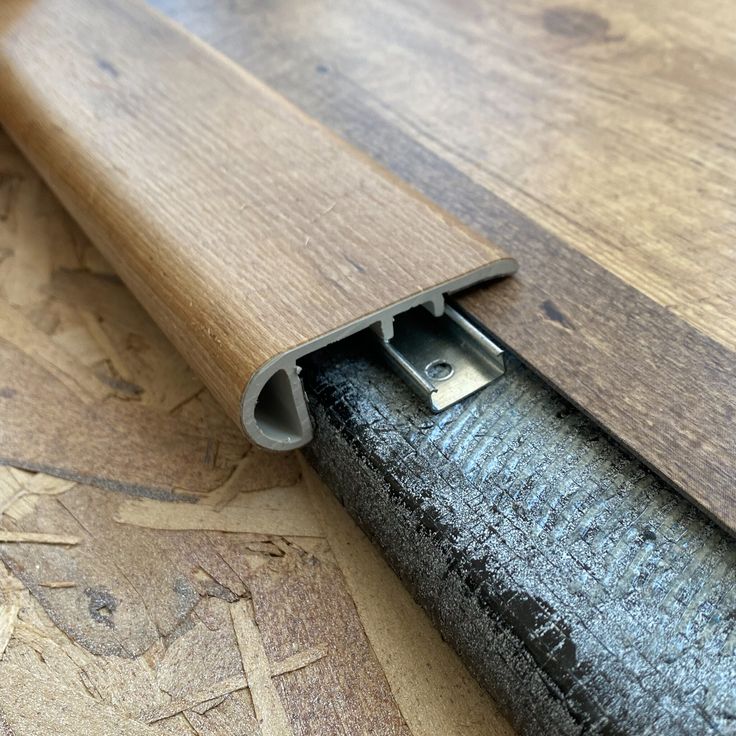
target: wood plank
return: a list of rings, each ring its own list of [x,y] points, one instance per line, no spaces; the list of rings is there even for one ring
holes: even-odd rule
[[[341,2],[309,0],[262,7],[251,0],[205,3],[194,0],[152,0],[155,5],[343,133],[338,119],[329,119],[330,107],[355,105],[386,133],[401,132],[543,227],[670,310],[689,319],[702,332],[736,348],[736,317],[711,305],[736,301],[736,277],[732,250],[734,187],[732,135],[736,93],[733,28],[736,12],[732,5],[711,0],[662,2],[626,0],[613,6],[596,0],[585,0],[572,6],[541,0],[524,0],[514,3],[442,0]],[[328,17],[318,33],[304,33],[310,17]],[[357,139],[357,129],[350,137],[373,152],[370,142]]]
[[[703,0],[697,3],[624,2],[613,6],[590,0],[571,6],[537,0],[514,3],[370,0],[366,3],[306,1],[266,6],[245,0],[203,4],[194,0],[154,0],[154,4],[269,84],[516,257],[522,266],[516,278],[466,296],[462,302],[494,335],[664,477],[731,531],[736,530],[736,309],[736,266],[733,255],[736,154],[731,143],[736,117],[733,63],[734,5]],[[318,32],[306,33],[314,18],[321,18]]]
[[[1,122],[229,413],[257,443],[282,450],[309,440],[306,404],[287,404],[292,390],[301,397],[293,355],[337,333],[380,322],[379,313],[432,300],[424,292],[456,290],[466,284],[511,272],[516,266],[504,253],[423,198],[245,72],[138,2],[67,0],[9,0],[0,9],[0,93],[4,100]]]

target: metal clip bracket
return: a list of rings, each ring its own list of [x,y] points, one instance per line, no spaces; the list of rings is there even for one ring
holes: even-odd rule
[[[505,372],[504,351],[448,304],[444,305],[444,314],[438,317],[432,316],[428,310],[421,307],[409,311],[395,317],[392,339],[381,341],[384,351],[395,369],[426,402],[433,412],[438,413],[495,381]]]

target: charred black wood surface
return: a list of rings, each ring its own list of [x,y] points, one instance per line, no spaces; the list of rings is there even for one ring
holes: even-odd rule
[[[505,377],[474,398],[438,416],[430,414],[360,337],[327,350],[305,367],[304,376],[317,433],[306,456],[369,535],[380,545],[387,559],[484,686],[504,705],[522,734],[736,734],[736,543],[512,357]]]

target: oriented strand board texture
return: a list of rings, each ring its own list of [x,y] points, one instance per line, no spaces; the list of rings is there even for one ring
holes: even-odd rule
[[[736,155],[732,142],[736,128],[736,3],[713,0],[627,0],[623,2],[526,0],[520,2],[432,0],[405,1],[295,0],[265,5],[254,0],[152,0],[159,7],[481,233],[498,243],[521,263],[517,277],[466,297],[462,303],[517,354],[645,461],[733,532],[736,526],[736,263],[735,257]]]
[[[389,174],[244,71],[138,1],[104,0],[4,0],[0,7],[0,121],[39,171],[236,422],[240,420],[242,391],[258,369],[285,352],[410,297],[505,260],[503,253]]]
[[[349,734],[392,736],[511,736],[510,727],[342,507],[316,482],[303,480],[296,456],[263,453],[249,445],[5,136],[0,131],[0,735],[5,736],[271,736]]]
[[[636,736],[710,736],[733,734],[736,696],[736,542],[627,453],[514,358],[505,377],[471,399],[438,415],[431,415],[382,361],[356,343],[337,347],[303,369],[317,434],[306,455],[359,523],[381,547],[389,561],[480,680],[511,713],[514,724],[524,736],[625,735]]]

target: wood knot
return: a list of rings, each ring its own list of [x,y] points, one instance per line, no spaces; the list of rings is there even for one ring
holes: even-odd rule
[[[583,10],[570,6],[555,6],[544,11],[542,20],[545,29],[550,33],[568,38],[591,40],[605,38],[610,27],[608,20],[594,12]]]

